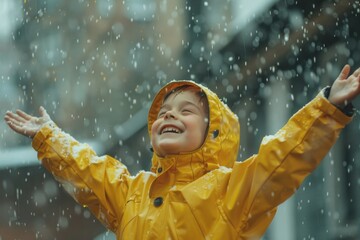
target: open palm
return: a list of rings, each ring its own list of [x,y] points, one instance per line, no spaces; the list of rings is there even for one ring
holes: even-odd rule
[[[350,67],[349,65],[345,65],[337,79],[334,82],[332,86],[329,98],[329,101],[335,105],[340,107],[344,107],[356,97],[360,94],[360,68],[357,69],[354,73],[349,76],[350,71]]]
[[[20,110],[18,110],[14,113],[9,111],[7,112],[6,113],[4,118],[9,127],[14,131],[25,136],[33,138],[38,131],[39,131],[43,124],[44,124],[51,121],[51,120],[45,109],[41,106],[39,109],[40,116],[38,117],[33,116],[26,113]]]

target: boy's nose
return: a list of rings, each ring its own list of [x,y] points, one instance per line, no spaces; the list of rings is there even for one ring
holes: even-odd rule
[[[166,119],[171,118],[175,118],[175,113],[174,115],[173,111],[169,110],[170,111],[166,111],[164,118]]]

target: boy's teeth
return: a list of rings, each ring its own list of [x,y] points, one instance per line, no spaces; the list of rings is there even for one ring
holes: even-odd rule
[[[180,133],[178,132],[180,131],[175,128],[169,127],[167,127],[163,129],[161,133],[171,132],[176,133]]]

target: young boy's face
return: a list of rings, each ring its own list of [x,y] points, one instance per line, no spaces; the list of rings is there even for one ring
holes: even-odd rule
[[[205,99],[200,98],[197,92],[197,89],[190,88],[177,92],[171,94],[164,102],[159,112],[157,120],[153,124],[151,130],[151,138],[152,146],[156,153],[161,157],[186,152],[190,152],[200,147],[204,141],[208,123],[207,103]]]

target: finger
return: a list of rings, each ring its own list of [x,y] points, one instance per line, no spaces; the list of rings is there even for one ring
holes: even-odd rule
[[[10,111],[6,111],[4,118],[7,119],[5,118],[10,118],[11,111],[10,113]]]
[[[6,121],[6,122],[11,129],[17,133],[32,138],[34,135],[34,130],[27,127],[22,123],[14,121],[10,119]]]
[[[6,115],[7,116],[10,118],[11,118],[12,121],[22,122],[23,123],[27,121],[22,117],[17,114],[11,112],[7,112]]]
[[[11,117],[6,114],[4,117],[5,122],[8,124],[11,122]]]
[[[347,79],[348,76],[350,72],[350,65],[348,64],[346,64],[341,71],[338,77],[338,79],[343,80]]]
[[[34,117],[30,115],[21,110],[16,110],[16,113],[20,116],[27,120],[29,120]]]
[[[356,77],[359,77],[360,75],[360,68],[359,68],[352,74]]]
[[[46,117],[44,116],[48,117],[49,115],[47,113],[46,109],[42,106],[40,106],[39,111],[41,117]]]
[[[18,133],[22,133],[21,134],[23,133],[23,128],[22,124],[19,123],[15,121],[9,120],[7,121],[6,121],[9,127],[13,130]]]

